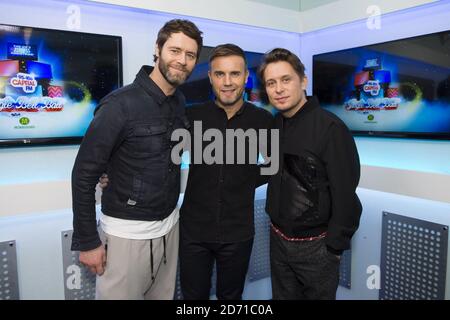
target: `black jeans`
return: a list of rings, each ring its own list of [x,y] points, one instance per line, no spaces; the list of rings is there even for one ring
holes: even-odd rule
[[[193,241],[185,237],[180,232],[180,245],[179,249],[180,265],[180,279],[183,298],[187,300],[208,300],[210,295],[212,273],[214,262],[216,260],[217,283],[216,297],[220,300],[241,300],[250,258],[253,242],[253,238],[249,240],[241,242],[225,243],[214,243]]]
[[[325,243],[325,238],[309,241],[290,242],[285,240],[271,230],[270,241],[270,249],[271,271],[272,291],[273,299],[278,300],[335,300],[337,288],[339,283],[339,268],[340,262],[339,258],[327,250]]]

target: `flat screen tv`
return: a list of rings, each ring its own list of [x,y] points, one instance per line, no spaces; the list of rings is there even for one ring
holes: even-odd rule
[[[214,99],[214,96],[208,75],[209,64],[209,57],[214,47],[204,46],[202,49],[198,62],[193,72],[189,78],[180,88],[185,96],[188,107],[193,104],[199,103]],[[268,104],[266,99],[260,93],[260,87],[257,75],[257,69],[262,60],[263,54],[253,52],[245,51],[245,53],[249,75],[244,94],[244,100],[252,103],[273,113],[273,108]]]
[[[22,145],[79,143],[93,117],[93,112],[100,99],[110,92],[122,86],[122,71],[121,38],[117,36],[111,36],[0,24],[0,146],[17,146]]]
[[[446,139],[450,139],[450,30],[436,33],[322,54],[313,56],[313,92],[319,99],[323,107],[340,117],[356,135]]]

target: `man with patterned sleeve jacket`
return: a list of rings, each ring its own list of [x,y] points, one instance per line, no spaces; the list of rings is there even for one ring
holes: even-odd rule
[[[304,71],[304,67],[299,58],[288,50],[277,48],[266,54],[259,71],[263,86],[271,103],[279,112],[275,120],[275,127],[280,130],[280,168],[277,174],[271,177],[268,187],[266,209],[271,219],[271,243],[270,247],[273,299],[335,299],[339,278],[339,266],[341,253],[350,247],[350,241],[359,224],[362,206],[355,192],[360,176],[360,163],[355,143],[348,129],[340,119],[320,107],[318,100],[314,97],[306,97],[305,92],[307,81]]]

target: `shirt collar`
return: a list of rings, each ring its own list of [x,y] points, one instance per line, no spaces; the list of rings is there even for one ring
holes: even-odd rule
[[[233,115],[236,116],[241,116],[239,115],[243,114],[244,110],[245,110],[246,106],[248,103],[244,101],[243,105],[239,108],[239,110]],[[225,110],[218,105],[215,101],[214,99],[213,103],[214,105],[217,109],[222,111],[225,112]]]

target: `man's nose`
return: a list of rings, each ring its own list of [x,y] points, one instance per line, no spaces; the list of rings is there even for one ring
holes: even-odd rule
[[[231,79],[230,75],[226,74],[224,77],[224,85],[231,85],[232,81],[231,83]]]
[[[275,90],[277,93],[281,93],[284,89],[284,88],[281,82],[277,82],[276,85]]]
[[[186,60],[186,54],[182,53],[179,56],[177,61],[182,65],[186,65],[187,58]]]

